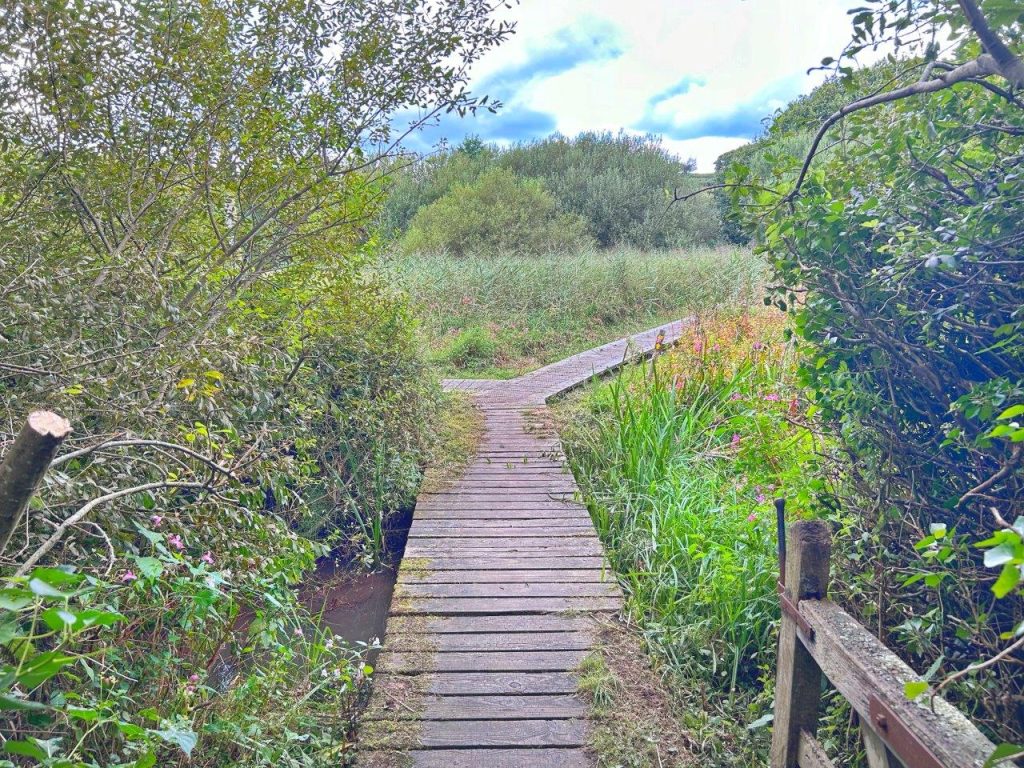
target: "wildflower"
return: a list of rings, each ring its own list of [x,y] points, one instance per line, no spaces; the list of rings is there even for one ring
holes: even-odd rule
[[[702,340],[698,338],[694,342],[694,354],[700,354],[703,349],[703,344]]]
[[[730,400],[735,401],[743,399],[743,394],[739,392],[735,392],[730,396]]]
[[[765,348],[761,341],[755,341],[753,344],[753,350],[756,351],[760,351]]]
[[[298,627],[296,627],[293,632],[293,634],[297,637],[302,637],[304,634],[302,628]]]
[[[731,440],[731,446],[734,448],[738,448],[741,440],[739,433],[733,433]]]
[[[178,534],[173,534],[168,537],[168,543],[175,548],[180,551],[184,549],[184,545],[181,538]]]
[[[201,557],[200,560],[208,565],[214,565],[214,559],[210,551],[206,551]]]
[[[764,398],[767,401],[775,402],[780,400],[780,395],[773,393],[766,394]]]
[[[199,675],[195,673],[189,676],[189,682],[193,683],[193,684],[199,681]]]
[[[138,578],[132,570],[128,570],[120,577],[120,581],[125,583],[129,583],[134,581]]]
[[[753,512],[748,515],[747,520],[749,522],[755,522],[757,518],[757,514]]]
[[[720,343],[715,343],[712,348],[712,351],[716,353],[720,352],[722,348],[721,347]]]
[[[150,517],[151,524],[155,527],[160,527],[163,521],[163,516],[155,514]]]
[[[756,499],[757,503],[762,504],[766,502],[766,496],[762,493],[758,493],[756,497]]]

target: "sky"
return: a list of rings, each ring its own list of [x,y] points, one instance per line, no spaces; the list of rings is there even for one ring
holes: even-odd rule
[[[477,61],[471,73],[471,91],[503,102],[499,113],[462,117],[452,115],[408,138],[403,144],[412,151],[431,152],[443,139],[455,146],[469,134],[502,145],[542,138],[556,132],[571,137],[588,130],[657,135],[670,152],[697,161],[699,171],[712,171],[717,156],[758,136],[763,118],[822,80],[822,72],[807,72],[827,56],[836,56],[850,37],[849,0],[523,0],[504,13],[517,23],[516,35]]]

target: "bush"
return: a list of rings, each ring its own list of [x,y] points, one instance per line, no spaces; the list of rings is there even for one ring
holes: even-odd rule
[[[583,221],[576,216],[558,213],[555,201],[539,181],[520,179],[505,169],[493,168],[484,172],[472,183],[457,186],[442,197],[417,212],[402,242],[403,248],[408,252],[446,253],[461,257],[471,253],[520,254],[558,253],[580,248],[586,244]]]
[[[692,162],[683,162],[666,152],[654,138],[590,133],[570,139],[559,136],[506,149],[485,146],[470,140],[454,151],[428,158],[400,171],[380,220],[385,235],[397,237],[413,229],[416,213],[461,188],[474,185],[481,176],[504,168],[524,183],[529,180],[542,182],[547,193],[543,203],[546,209],[553,198],[557,211],[584,222],[587,235],[601,247],[621,246],[645,249],[661,249],[713,244],[721,241],[720,220],[712,200],[697,197],[690,205],[671,205],[673,190],[691,191],[707,181],[692,174]],[[485,215],[500,221],[504,213],[492,209]],[[453,204],[444,208],[444,213],[460,213]]]

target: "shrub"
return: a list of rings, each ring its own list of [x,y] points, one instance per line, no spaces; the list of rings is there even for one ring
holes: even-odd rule
[[[577,216],[557,213],[555,201],[539,181],[520,179],[505,169],[493,168],[484,172],[472,183],[457,186],[436,201],[419,210],[413,219],[403,241],[404,250],[412,252],[445,253],[461,256],[471,253],[532,254],[569,251],[585,245],[584,224]]]

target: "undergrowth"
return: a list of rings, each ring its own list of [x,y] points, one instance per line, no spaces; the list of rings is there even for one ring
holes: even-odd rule
[[[783,493],[790,499],[794,516],[827,490],[820,481],[822,457],[828,448],[803,424],[805,407],[794,384],[793,352],[784,342],[781,314],[746,314],[704,317],[675,349],[648,364],[630,367],[611,382],[598,385],[561,416],[567,454],[599,532],[626,593],[626,611],[688,709],[684,722],[703,746],[704,757],[718,765],[750,766],[766,758],[767,715],[771,706],[771,681],[778,615],[775,587],[778,568],[771,499]]]
[[[396,256],[390,265],[394,278],[411,296],[420,316],[430,358],[445,375],[508,378],[631,333],[686,315],[749,300],[759,289],[764,265],[744,249],[724,248],[652,252],[625,250],[531,257],[500,256]]]

